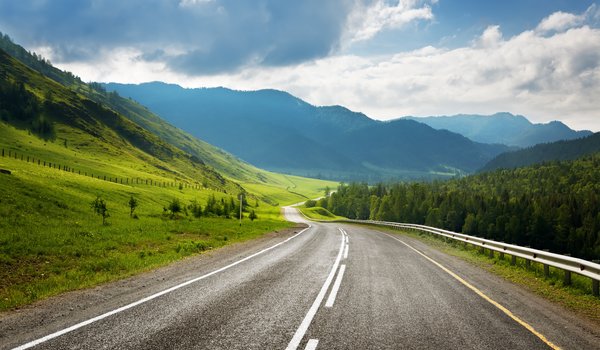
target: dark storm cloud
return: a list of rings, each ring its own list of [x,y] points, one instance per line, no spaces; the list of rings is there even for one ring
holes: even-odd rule
[[[233,70],[250,64],[265,65],[287,65],[327,55],[338,46],[353,0],[312,0],[298,1],[264,0],[250,1],[238,0],[21,0],[17,1],[0,1],[0,30],[9,34],[26,46],[50,46],[56,55],[55,60],[65,62],[92,60],[99,50],[120,47],[132,47],[142,51],[141,59],[166,62],[174,70],[193,74],[214,73]]]

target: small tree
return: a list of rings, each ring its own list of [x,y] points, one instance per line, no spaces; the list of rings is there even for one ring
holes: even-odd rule
[[[102,218],[102,224],[106,226],[106,219],[110,216],[105,202],[100,196],[96,196],[98,197],[91,203],[91,207],[98,216],[99,214]]]
[[[169,203],[167,209],[171,212],[169,217],[174,218],[176,214],[182,211],[182,207],[179,200],[176,198]]]
[[[202,213],[202,208],[198,201],[194,199],[194,200],[191,201],[190,205],[188,205],[188,209],[191,211],[194,216],[194,217],[198,218],[202,216],[203,212]]]
[[[138,201],[132,196],[131,196],[129,201],[128,204],[130,208],[130,217],[133,218],[134,216],[134,212],[135,210],[138,206]]]
[[[251,210],[249,214],[249,218],[252,222],[253,221],[258,218],[258,217],[254,210]]]

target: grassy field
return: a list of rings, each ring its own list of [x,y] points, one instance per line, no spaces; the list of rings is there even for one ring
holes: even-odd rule
[[[229,187],[219,189],[180,187],[160,187],[141,184],[120,184],[82,175],[84,171],[109,177],[151,179],[160,183],[176,181],[171,171],[164,169],[170,165],[145,163],[131,153],[92,139],[86,134],[62,125],[58,125],[60,138],[51,143],[0,122],[0,148],[5,149],[5,156],[0,158],[0,169],[10,170],[11,174],[0,174],[0,298],[0,310],[6,310],[66,291],[88,287],[158,267],[193,254],[197,254],[229,244],[255,238],[265,233],[283,229],[292,226],[282,218],[279,205],[301,202],[305,197],[321,195],[325,186],[335,184],[317,180],[294,178],[296,193],[290,192],[291,183],[286,175],[270,174],[279,181],[272,183],[248,183],[243,185],[249,194],[247,210],[255,210],[258,220],[250,221],[246,212],[241,228],[236,218],[210,217],[195,218],[191,213],[185,211],[172,218],[164,209],[176,198],[185,207],[195,200],[204,207],[209,197],[214,196],[219,201],[237,200],[237,192],[228,191]],[[106,201],[109,215],[106,226],[102,224],[102,218],[93,212],[90,204],[98,195]],[[76,168],[75,173],[42,166],[26,160],[26,156]],[[137,219],[131,218],[128,202],[132,196],[140,203],[135,212]],[[194,179],[182,176],[177,180],[187,183],[194,183]],[[8,149],[19,154],[18,159],[8,158]]]
[[[563,274],[562,270],[550,268],[550,277],[545,277],[542,264],[534,263],[527,267],[524,259],[518,258],[516,266],[511,265],[511,258],[507,254],[502,260],[497,253],[494,258],[490,258],[488,254],[482,254],[479,249],[471,246],[466,247],[461,243],[454,241],[447,241],[442,238],[421,232],[399,231],[403,234],[416,238],[429,245],[448,254],[462,259],[504,278],[546,299],[563,306],[589,319],[600,326],[600,298],[591,295],[591,279],[572,273],[572,284],[567,286],[563,282]],[[387,228],[377,227],[377,229],[384,230],[395,234],[399,234],[398,230]]]
[[[275,205],[289,205],[320,197],[324,195],[326,187],[333,188],[337,187],[338,183],[330,181],[298,177],[296,176],[270,173],[270,183],[244,182],[241,183],[242,186],[251,192],[260,193],[263,198]]]
[[[0,278],[3,282],[0,288],[0,310],[8,309],[68,290],[86,287],[126,276],[171,262],[186,256],[222,246],[226,244],[254,238],[265,233],[291,226],[280,218],[279,208],[260,202],[251,204],[259,217],[256,221],[244,219],[241,228],[236,219],[196,217],[182,213],[172,219],[162,211],[175,197],[185,205],[196,199],[202,206],[210,195],[229,200],[229,195],[208,190],[203,190],[121,185],[5,158],[0,158],[0,168],[12,169],[12,175],[0,174]],[[101,217],[93,213],[90,203],[99,195],[106,201],[109,214],[107,225],[103,225]],[[139,219],[131,219],[128,201],[132,195],[140,204],[135,213]]]

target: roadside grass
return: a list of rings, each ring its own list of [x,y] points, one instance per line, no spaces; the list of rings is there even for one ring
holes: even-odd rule
[[[333,214],[326,209],[321,207],[314,207],[308,208],[300,206],[300,207],[296,208],[301,211],[304,215],[311,219],[325,221],[341,220],[345,218],[338,216]]]
[[[592,279],[572,273],[571,285],[564,285],[564,271],[550,267],[550,277],[545,277],[544,269],[542,264],[532,262],[527,266],[525,259],[517,258],[516,265],[511,265],[511,257],[506,253],[502,259],[497,252],[492,259],[487,248],[483,254],[479,248],[449,239],[417,231],[399,230],[377,226],[372,226],[378,229],[395,234],[403,234],[418,239],[424,243],[445,253],[454,256],[502,277],[550,301],[558,304],[574,312],[587,318],[600,326],[600,298],[591,295],[592,285]]]
[[[162,211],[175,198],[185,205],[196,199],[203,207],[208,197],[213,195],[218,199],[229,200],[230,195],[206,189],[199,190],[188,188],[121,185],[12,159],[0,157],[0,168],[11,169],[12,175],[0,174],[0,310],[12,309],[66,291],[88,287],[165,265],[181,258],[232,243],[255,238],[265,233],[293,226],[282,219],[279,208],[260,202],[248,201],[259,217],[254,221],[248,220],[246,212],[241,228],[236,217],[226,218],[195,217],[181,213],[172,219]],[[110,217],[106,218],[109,225],[102,225],[102,219],[93,213],[90,204],[99,195],[106,201]],[[139,206],[135,212],[138,219],[130,218],[130,210],[127,203],[131,195],[138,200]]]

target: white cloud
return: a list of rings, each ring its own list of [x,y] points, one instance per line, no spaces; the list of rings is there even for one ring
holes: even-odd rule
[[[564,30],[568,28],[574,27],[580,24],[584,21],[585,17],[582,15],[576,15],[559,11],[554,13],[547,17],[543,19],[541,23],[538,25],[537,30],[543,32],[556,31],[560,31]]]
[[[484,48],[491,48],[496,47],[503,41],[503,36],[498,25],[489,26],[478,39],[476,42],[477,45]]]
[[[368,4],[358,2],[349,17],[346,36],[346,41],[353,42],[368,40],[384,29],[392,29],[399,28],[411,22],[418,20],[430,20],[434,17],[430,6],[426,4],[422,5],[418,1],[410,0],[399,0],[397,4],[391,5],[382,0],[378,0]]]
[[[545,18],[540,22],[536,29],[539,33],[554,32],[558,32],[583,25],[583,24],[596,22],[600,20],[600,10],[596,4],[592,4],[584,13],[578,15],[570,13],[566,13],[561,11],[556,12]]]
[[[293,66],[275,67],[251,67],[236,73],[191,77],[170,71],[167,65],[156,63],[146,63],[135,58],[140,54],[134,50],[121,49],[117,52],[100,53],[97,63],[62,66],[89,80],[131,82],[158,80],[180,84],[187,87],[222,86],[245,90],[272,88],[286,90],[316,105],[340,104],[378,119],[386,119],[407,115],[447,115],[459,113],[476,113],[489,114],[501,111],[523,114],[537,122],[560,120],[575,128],[600,131],[600,29],[581,25],[563,31],[550,33],[531,30],[509,38],[504,38],[498,26],[488,27],[471,45],[455,49],[428,47],[413,51],[377,57],[362,57],[350,55],[333,56]]]

